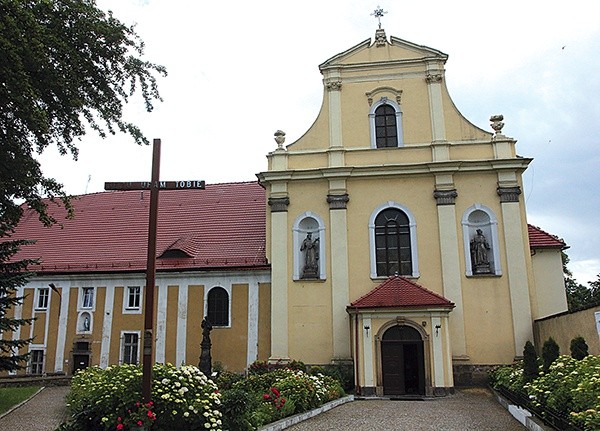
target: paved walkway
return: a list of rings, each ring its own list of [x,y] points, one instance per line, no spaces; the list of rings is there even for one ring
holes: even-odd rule
[[[54,387],[47,387],[43,389],[36,395],[27,402],[0,419],[0,431],[54,431],[63,421],[66,416],[66,406],[65,397],[70,388],[67,386],[58,386]]]
[[[287,429],[289,431],[331,431],[340,430],[397,431],[401,430],[422,431],[522,431],[526,429],[502,407],[488,390],[482,388],[461,389],[454,395],[422,401],[405,401],[371,400],[350,402]],[[28,402],[0,419],[0,431],[54,431],[66,416],[65,397],[70,387],[49,387],[44,389]]]
[[[500,405],[488,390],[481,388],[461,389],[451,396],[423,401],[402,401],[374,400],[356,401],[345,404],[315,417],[290,427],[286,431],[335,431],[339,430],[374,431],[401,431],[405,430],[416,431],[525,431],[525,427]]]

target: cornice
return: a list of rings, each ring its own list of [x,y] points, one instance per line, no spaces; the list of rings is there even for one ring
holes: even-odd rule
[[[272,182],[294,180],[307,180],[337,178],[354,178],[400,176],[405,175],[425,175],[470,172],[524,171],[533,159],[527,158],[519,158],[517,159],[502,159],[467,161],[449,161],[408,164],[354,166],[348,167],[317,168],[302,170],[280,171],[273,171],[263,172],[258,175],[261,182]]]

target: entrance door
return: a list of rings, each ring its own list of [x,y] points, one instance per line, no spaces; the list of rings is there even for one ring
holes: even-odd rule
[[[385,395],[423,395],[425,391],[423,341],[418,331],[411,327],[398,325],[388,329],[382,337],[381,348],[383,387]]]
[[[74,372],[80,370],[87,368],[89,365],[89,358],[90,358],[89,354],[75,354],[73,355],[74,365]]]

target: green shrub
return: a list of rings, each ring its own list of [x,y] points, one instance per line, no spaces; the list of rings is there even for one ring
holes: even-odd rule
[[[525,382],[530,382],[539,376],[539,367],[537,354],[533,345],[530,341],[527,341],[524,348],[523,355],[523,378]]]
[[[73,378],[67,404],[72,416],[70,423],[62,429],[93,430],[127,430],[141,422],[152,427],[156,431],[178,429],[212,429],[217,430],[221,428],[220,397],[215,384],[209,380],[195,366],[184,366],[178,369],[172,365],[155,364],[153,368],[152,403],[147,405],[141,404],[141,367],[130,365],[112,366],[105,369],[91,367],[77,373]]]
[[[223,422],[230,431],[245,431],[256,428],[294,414],[307,411],[339,397],[344,394],[341,384],[334,378],[321,374],[311,375],[299,370],[283,368],[270,371],[251,374],[247,377],[232,384],[231,388],[223,390]]]
[[[551,336],[543,345],[542,351],[543,365],[543,371],[548,373],[550,366],[560,355],[559,347],[555,340]]]
[[[588,346],[583,337],[579,336],[571,340],[570,345],[570,349],[571,355],[574,359],[581,360],[587,356],[588,356]]]

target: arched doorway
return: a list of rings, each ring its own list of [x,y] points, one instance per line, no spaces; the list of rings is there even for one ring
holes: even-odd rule
[[[381,358],[384,395],[425,395],[424,345],[420,333],[412,327],[404,325],[396,325],[386,330],[381,339]]]

